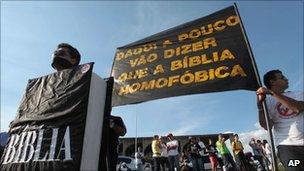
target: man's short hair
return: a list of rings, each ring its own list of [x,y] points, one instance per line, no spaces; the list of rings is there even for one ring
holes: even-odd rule
[[[172,133],[168,133],[167,136],[168,137],[173,137],[173,134]]]
[[[76,67],[80,62],[81,58],[81,56],[78,50],[69,44],[65,43],[61,43],[56,47],[59,48],[68,48],[70,53],[72,56],[72,57],[77,59],[77,62],[75,64]]]
[[[279,70],[273,70],[269,71],[264,75],[263,80],[265,86],[269,89],[271,88],[271,80],[272,80],[276,79],[276,75],[277,73],[281,73],[281,74],[283,73]]]

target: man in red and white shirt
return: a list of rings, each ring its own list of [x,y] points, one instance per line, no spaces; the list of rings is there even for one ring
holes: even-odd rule
[[[262,103],[266,98],[267,107],[269,112],[270,122],[269,121],[270,128],[274,127],[273,128],[275,143],[277,147],[279,157],[284,166],[289,170],[304,170],[303,163],[304,165],[303,155],[304,157],[304,140],[303,135],[304,109],[303,92],[295,92],[285,91],[288,87],[288,79],[284,76],[280,70],[274,70],[267,72],[264,76],[264,83],[267,88],[261,86],[257,91],[257,104],[259,111],[259,121],[261,126],[265,129],[267,129],[263,110],[262,109]],[[290,160],[300,160],[300,164],[296,167],[290,167]]]

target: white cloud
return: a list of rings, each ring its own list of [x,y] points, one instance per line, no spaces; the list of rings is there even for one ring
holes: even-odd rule
[[[185,113],[182,120],[178,126],[177,129],[175,129],[171,132],[175,135],[189,135],[194,133],[192,132],[197,132],[198,130],[202,130],[202,126],[206,125],[212,121],[213,117],[211,116],[205,117],[201,117],[205,115],[204,113],[208,113],[209,110],[207,109],[203,111],[202,112],[202,113],[195,115],[194,115],[190,113]],[[190,116],[192,117],[189,117]]]
[[[244,132],[237,134],[239,135],[239,139],[242,143],[244,147],[244,153],[248,152],[252,152],[252,148],[249,145],[249,141],[253,138],[261,140],[261,141],[265,139],[269,142],[267,131],[260,127],[259,123],[258,122],[253,125],[257,128],[255,130],[247,131],[248,132]],[[230,151],[232,151],[231,146],[231,145],[227,143],[227,146]]]
[[[262,141],[264,139],[266,139],[268,141],[267,131],[263,130],[262,129],[262,128],[255,130],[247,132],[246,132],[239,134],[240,141],[241,141],[244,147],[244,152],[248,152],[251,151],[252,153],[252,150],[250,146],[249,147],[249,142],[251,139],[252,138],[258,139]]]
[[[291,89],[292,90],[303,90],[303,77],[302,76],[304,75],[300,75],[296,82],[295,81],[295,85],[294,83]]]
[[[13,121],[16,114],[17,109],[15,107],[11,106],[5,106],[7,107],[2,107],[1,110],[1,132],[5,131],[6,132],[8,131],[10,122]]]
[[[171,132],[175,135],[185,135],[190,134],[190,132],[197,129],[201,123],[197,122],[193,123],[189,124],[189,123],[185,125],[184,124],[180,126],[180,128],[173,131]]]

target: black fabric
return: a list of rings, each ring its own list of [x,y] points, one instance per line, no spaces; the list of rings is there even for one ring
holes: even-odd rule
[[[160,164],[162,171],[164,171],[169,170],[171,166],[170,165],[168,158],[169,157],[165,157],[161,156],[160,159]]]
[[[110,128],[110,132],[109,136],[110,138],[108,139],[111,141],[109,141],[111,145],[112,143],[113,147],[117,147],[117,146],[119,142],[119,135],[113,130],[115,129]],[[126,127],[125,126],[121,117],[116,116],[112,116],[111,114],[110,119],[110,121],[113,120],[115,125],[122,127]]]
[[[71,68],[73,66],[68,60],[58,57],[54,58],[53,57],[53,61],[51,65],[55,70],[57,67],[64,68]]]
[[[249,167],[250,169],[250,164],[247,160],[243,152],[241,150],[239,153],[235,155],[235,158],[238,169],[242,170],[246,169],[244,170],[250,170]]]
[[[110,141],[109,140],[109,122],[111,114],[111,108],[112,110],[111,103],[113,87],[113,83],[114,81],[113,77],[110,77],[104,80],[107,82],[106,98],[105,103],[104,115],[103,120],[102,139],[100,151],[99,160],[99,165],[98,170],[105,170],[110,171],[109,164],[109,160],[107,160],[107,156],[109,156],[109,147],[108,145]]]
[[[280,159],[280,160],[284,166],[287,171],[303,171],[304,169],[304,162],[303,158],[304,154],[304,146],[294,146],[284,145],[280,145],[277,147],[278,151],[278,156]],[[295,165],[295,160],[299,160],[300,162],[300,164],[296,166]]]
[[[256,75],[254,69],[253,60],[250,56],[250,52],[243,33],[239,19],[233,6],[231,6],[208,16],[189,22],[138,41],[117,49],[113,63],[112,74],[115,80],[112,102],[113,106],[139,103],[145,101],[175,96],[191,94],[215,92],[242,89],[255,91],[259,87]],[[231,74],[232,70],[236,71],[236,69],[242,70],[244,74]],[[207,40],[214,40],[215,43],[211,45],[206,45]],[[215,29],[225,24],[225,28],[219,31]],[[225,59],[221,57],[224,53],[232,59]],[[207,34],[209,26],[213,31]],[[183,35],[187,35],[188,39],[182,39]],[[230,23],[235,22],[228,27],[227,21]]]
[[[109,155],[110,153],[109,160],[110,170],[108,171],[114,171],[116,170],[116,166],[118,163],[117,164],[118,156],[117,150],[116,150],[112,148],[110,148],[109,151],[110,152]]]
[[[236,170],[236,165],[231,154],[229,153],[225,153],[227,154],[223,154],[221,155],[222,157],[223,162],[225,167],[228,168],[229,168],[229,163],[233,169]]]
[[[9,132],[10,136],[9,140],[1,160],[0,170],[50,170],[79,170],[81,157],[87,110],[93,63],[89,63],[38,78],[29,80],[22,100],[17,112],[15,120],[11,123]],[[13,150],[18,151],[19,147],[22,147],[20,158],[16,158],[18,153]],[[40,153],[37,153],[38,160],[34,160],[37,151],[39,152],[39,141],[41,145]],[[52,141],[54,148],[54,153],[52,158],[50,153],[52,148]],[[25,154],[26,162],[20,162],[23,154]],[[29,146],[24,145],[27,139],[31,142]],[[22,135],[25,135],[23,142]],[[70,151],[67,150],[70,145]],[[67,157],[69,153],[71,158]],[[13,140],[17,141],[15,144]]]
[[[201,148],[198,143],[189,143],[187,146],[187,151],[190,155],[192,157],[196,158],[200,158],[200,156],[199,152],[201,149]]]
[[[117,160],[118,154],[117,149],[119,141],[119,135],[115,132],[113,128],[110,128],[109,131],[109,162],[111,171],[114,170],[116,170]],[[111,115],[110,118],[110,122],[114,122],[115,125],[118,126],[126,128],[121,117]]]
[[[160,171],[161,169],[161,157],[153,157],[154,169],[154,171]]]

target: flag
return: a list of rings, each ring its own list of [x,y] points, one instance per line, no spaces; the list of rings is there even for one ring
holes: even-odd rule
[[[258,87],[258,82],[254,71],[253,60],[250,55],[241,26],[241,21],[235,10],[234,5],[207,16],[198,19],[167,30],[135,42],[122,47],[118,48],[115,54],[112,71],[112,75],[114,78],[114,87],[112,99],[112,105],[115,106],[138,103],[150,100],[190,94],[216,92],[241,89],[248,90],[256,90]]]

